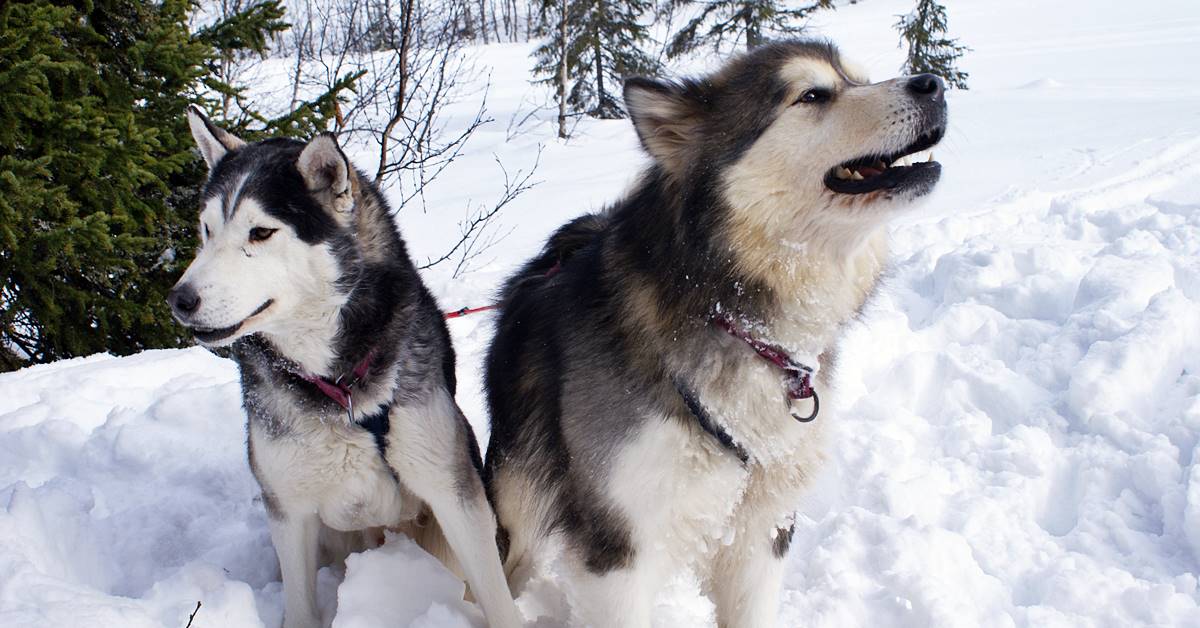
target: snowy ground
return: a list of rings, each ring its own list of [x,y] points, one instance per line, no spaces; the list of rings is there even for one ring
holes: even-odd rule
[[[973,90],[951,94],[952,131],[938,155],[946,175],[932,203],[894,228],[895,267],[885,291],[845,343],[841,415],[829,470],[806,502],[790,556],[781,626],[1200,626],[1200,84],[1200,7],[1192,0],[1129,4],[1115,1],[955,0],[949,10],[953,31],[975,49],[966,62]],[[199,600],[203,602],[192,626],[277,627],[281,614],[280,585],[258,492],[246,465],[235,367],[199,349],[68,360],[0,376],[0,626],[183,626]],[[524,100],[541,97],[526,83],[527,45],[482,49],[480,58],[494,66],[490,104],[497,122],[474,139],[469,153],[431,194],[430,213],[405,211],[400,223],[418,256],[438,253],[469,201],[485,202],[498,187],[493,153],[513,169],[526,166],[543,143],[539,186],[507,211],[505,244],[463,281],[436,270],[426,276],[447,308],[484,303],[494,284],[560,222],[616,196],[641,161],[628,123],[583,123],[571,143],[558,144],[546,124],[506,144],[505,125]],[[323,603],[334,626],[483,626],[478,610],[460,599],[461,586],[404,538],[393,538],[384,548],[353,557],[346,575],[321,572]],[[890,26],[906,1],[872,0],[822,15],[816,25],[884,77],[900,62]],[[491,329],[487,314],[451,322],[460,358],[461,404],[486,439],[478,365]],[[656,626],[711,626],[711,608],[683,575],[660,598]],[[519,601],[530,622],[560,626],[565,611],[551,579],[542,579]]]

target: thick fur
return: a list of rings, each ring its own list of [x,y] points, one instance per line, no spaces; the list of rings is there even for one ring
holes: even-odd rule
[[[497,333],[489,352],[486,381],[493,425],[484,478],[501,524],[510,586],[520,587],[551,538],[561,539],[580,625],[629,628],[649,627],[654,597],[661,583],[682,568],[696,567],[713,602],[720,627],[773,627],[784,562],[793,531],[793,511],[808,481],[821,465],[824,434],[832,418],[832,368],[839,334],[873,292],[886,260],[885,220],[933,187],[939,166],[929,163],[904,184],[866,194],[836,194],[824,184],[824,175],[840,164],[865,155],[894,153],[945,123],[942,95],[915,97],[908,78],[872,84],[843,64],[837,50],[825,43],[785,42],[757,48],[704,79],[674,83],[637,78],[626,83],[626,102],[651,164],[626,197],[600,214],[575,219],[552,236],[545,250],[506,283]],[[711,322],[715,316],[729,316],[756,336],[786,349],[795,359],[821,369],[814,383],[825,403],[815,423],[798,423],[790,414],[781,371]],[[810,105],[800,96],[816,86],[834,93],[830,101]],[[796,411],[808,415],[810,400],[800,400]]]
[[[261,487],[284,584],[285,628],[308,628],[322,625],[314,593],[322,549],[329,562],[378,543],[383,527],[406,531],[453,569],[463,573],[492,626],[517,627],[520,620],[507,587],[495,543],[496,524],[480,478],[481,457],[471,428],[455,403],[454,355],[443,316],[413,265],[381,194],[367,179],[352,168],[331,136],[320,136],[308,143],[277,139],[247,145],[193,111],[188,113],[194,136],[212,171],[202,194],[201,248],[170,297],[176,316],[210,347],[229,346],[241,370],[250,466]],[[373,351],[369,373],[352,389],[353,417],[303,377],[310,374],[333,380],[350,373]]]

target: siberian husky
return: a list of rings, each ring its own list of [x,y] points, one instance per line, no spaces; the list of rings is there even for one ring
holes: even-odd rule
[[[339,561],[350,551],[374,545],[382,528],[402,528],[455,570],[459,566],[492,626],[513,628],[521,624],[505,581],[496,544],[496,525],[480,477],[481,460],[472,429],[455,403],[455,360],[444,318],[413,265],[379,189],[352,166],[331,135],[320,135],[307,143],[279,138],[248,144],[213,124],[195,107],[188,112],[191,131],[211,172],[201,195],[200,251],[167,298],[177,319],[206,347],[228,347],[240,367],[250,466],[260,485],[283,578],[286,628],[308,628],[322,625],[314,593],[319,560]]]
[[[730,61],[709,77],[675,82],[637,78],[625,82],[625,103],[650,163],[625,197],[602,212],[569,223],[507,284],[485,374],[493,427],[485,465],[485,483],[499,519],[506,570],[515,591],[531,572],[543,547],[562,546],[577,623],[597,627],[642,628],[650,626],[653,600],[663,581],[680,569],[694,568],[715,606],[717,625],[728,628],[775,626],[779,593],[798,498],[821,463],[839,336],[873,292],[887,261],[886,221],[935,188],[942,167],[924,154],[942,139],[947,119],[943,80],[930,74],[870,82],[826,42],[792,41],[764,45]]]

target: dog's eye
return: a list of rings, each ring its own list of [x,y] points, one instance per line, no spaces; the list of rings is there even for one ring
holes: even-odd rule
[[[822,103],[830,101],[833,95],[831,90],[824,88],[813,88],[806,91],[797,99],[796,104],[807,104]]]
[[[211,230],[207,224],[202,224],[203,230],[204,240],[211,239]]]
[[[261,242],[270,238],[277,230],[276,229],[261,227],[255,227],[250,230],[249,235],[249,242]]]

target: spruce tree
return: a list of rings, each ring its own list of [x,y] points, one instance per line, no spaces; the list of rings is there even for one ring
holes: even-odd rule
[[[234,86],[239,70],[248,59],[257,52],[265,51],[268,38],[288,30],[289,26],[283,19],[286,9],[278,2],[254,2],[250,0],[223,0],[217,4],[218,15],[215,23],[205,26],[196,33],[197,38],[210,44],[218,54],[208,64],[210,71],[206,82],[209,87],[222,95],[220,115],[227,118],[239,93]]]
[[[624,118],[620,97],[623,79],[628,76],[654,73],[658,67],[657,62],[642,50],[649,39],[647,27],[639,21],[651,8],[650,0],[549,0],[543,9],[553,17],[548,20],[548,40],[534,52],[537,62],[534,73],[543,77],[539,82],[556,85],[556,94],[561,105],[564,101],[574,109],[602,119]],[[564,53],[566,78],[562,76]]]
[[[967,89],[968,73],[956,69],[956,61],[971,49],[959,44],[957,39],[945,37],[948,29],[945,8],[934,0],[917,0],[916,6],[911,13],[901,16],[895,26],[902,36],[901,45],[908,44],[906,60],[901,69],[902,73],[911,75],[925,73],[930,73],[940,76],[952,87]]]
[[[188,133],[185,111],[189,103],[214,104],[217,96],[200,97],[222,52],[213,46],[217,37],[193,36],[188,27],[191,0],[80,0],[76,1],[14,0],[0,4],[0,370],[102,351],[126,355],[146,348],[176,346],[188,340],[172,320],[163,298],[195,248],[196,195],[205,175]],[[253,122],[260,132],[310,135],[332,111],[333,97],[328,94],[277,121],[249,115],[240,132]],[[266,41],[252,38],[237,44],[253,47]]]
[[[801,22],[816,10],[833,7],[833,0],[815,0],[794,8],[782,0],[670,0],[675,8],[684,8],[697,4],[698,12],[672,38],[666,49],[668,57],[674,58],[707,45],[718,51],[727,43],[736,44],[740,42],[748,49],[758,46],[772,37],[795,35],[803,31],[804,27]]]

